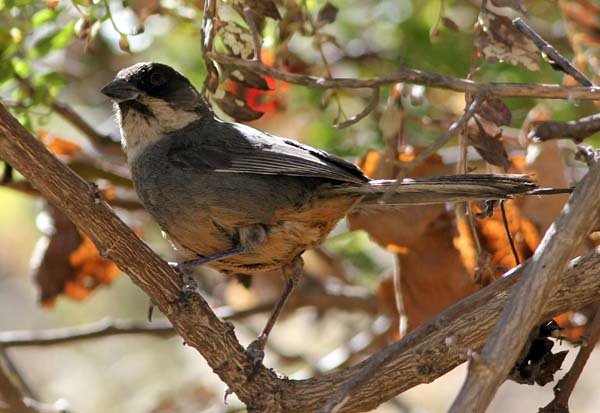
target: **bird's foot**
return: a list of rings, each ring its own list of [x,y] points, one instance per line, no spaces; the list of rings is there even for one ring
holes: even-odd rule
[[[264,350],[266,345],[268,335],[262,334],[249,344],[246,350],[248,355],[252,361],[252,370],[248,376],[248,380],[252,379],[259,369],[262,364],[265,354]]]
[[[174,304],[179,303],[186,300],[192,293],[196,292],[198,286],[196,281],[190,273],[190,268],[184,265],[186,263],[168,262],[169,266],[175,270],[180,276],[183,284],[181,290],[181,294],[176,298],[169,303]]]

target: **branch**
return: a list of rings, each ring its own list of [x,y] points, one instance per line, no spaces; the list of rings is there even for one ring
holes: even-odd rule
[[[7,347],[38,346],[46,346],[67,343],[95,338],[115,335],[132,334],[142,334],[153,335],[161,337],[168,337],[173,336],[175,332],[169,321],[164,319],[151,322],[126,321],[122,320],[105,320],[81,326],[33,331],[16,331],[0,332],[0,345]]]
[[[348,89],[365,88],[371,88],[403,82],[456,91],[465,93],[493,95],[500,97],[518,97],[548,99],[569,99],[592,100],[600,99],[600,89],[593,87],[569,87],[557,85],[538,84],[500,83],[481,83],[403,67],[400,71],[379,77],[367,79],[341,78],[325,78],[291,73],[269,67],[260,62],[228,56],[213,52],[206,52],[207,57],[223,65],[250,71],[288,82],[313,88],[324,89],[344,88]]]
[[[596,114],[585,117],[576,120],[564,122],[554,121],[543,121],[536,125],[530,133],[528,137],[531,139],[536,139],[542,141],[553,139],[566,138],[572,138],[576,143],[580,143],[586,138],[600,131],[600,114]]]
[[[579,83],[584,86],[594,86],[591,80],[589,80],[586,76],[573,66],[570,62],[554,49],[555,48],[546,41],[528,25],[525,21],[520,18],[515,18],[512,22],[513,24],[520,32],[533,41],[543,54],[544,58],[549,61],[555,70],[559,70],[571,76]]]
[[[585,341],[578,353],[569,371],[556,385],[554,389],[555,397],[550,403],[540,410],[540,413],[553,413],[564,412],[568,413],[568,402],[571,395],[587,361],[600,337],[600,303],[594,304],[594,313],[592,321],[590,323],[585,336]]]
[[[525,267],[525,274],[520,282],[515,288],[515,293],[503,312],[479,357],[473,359],[470,364],[467,377],[459,394],[451,407],[450,412],[457,413],[466,411],[483,412],[491,401],[497,389],[505,380],[526,343],[531,330],[538,324],[548,296],[552,295],[558,287],[565,267],[578,246],[582,244],[600,218],[600,162],[596,161],[591,166],[588,173],[575,189],[558,218],[546,233],[531,259]]]
[[[368,104],[361,112],[342,122],[334,124],[333,127],[338,129],[342,129],[350,126],[358,122],[363,119],[367,116],[376,108],[378,103],[379,103],[380,89],[379,87],[373,89],[373,92]]]

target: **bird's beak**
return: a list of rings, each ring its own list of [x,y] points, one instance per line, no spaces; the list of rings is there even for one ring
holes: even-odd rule
[[[123,79],[116,78],[112,81],[106,85],[101,89],[101,93],[102,93],[118,103],[136,99],[140,96],[140,92],[135,86]]]

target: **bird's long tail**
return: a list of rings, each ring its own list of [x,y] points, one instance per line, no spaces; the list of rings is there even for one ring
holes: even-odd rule
[[[463,175],[455,175],[406,179],[390,193],[396,181],[392,180],[373,180],[361,185],[351,185],[337,186],[331,189],[332,194],[365,195],[358,206],[363,207],[371,205],[391,204],[396,205],[421,205],[451,202],[461,202],[473,200],[502,199],[509,198],[514,195],[525,194],[537,188],[536,184],[526,175],[506,174],[467,174]]]

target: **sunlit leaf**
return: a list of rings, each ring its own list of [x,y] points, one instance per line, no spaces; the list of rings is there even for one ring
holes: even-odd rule
[[[13,58],[10,62],[12,66],[14,73],[23,78],[25,78],[29,76],[31,72],[31,65],[29,61],[17,58]]]
[[[48,8],[44,8],[35,13],[32,17],[31,21],[34,28],[48,22],[53,21],[62,13],[62,9],[55,8],[57,9]]]
[[[43,37],[35,43],[30,53],[33,58],[38,58],[52,51],[64,48],[71,40],[73,38],[75,22],[73,21],[61,28]]]
[[[0,60],[0,86],[7,82],[7,81],[11,80],[14,73],[14,70],[12,65],[10,61],[4,61]]]

